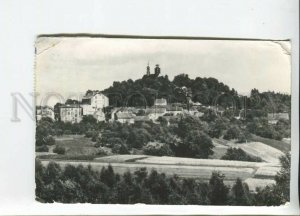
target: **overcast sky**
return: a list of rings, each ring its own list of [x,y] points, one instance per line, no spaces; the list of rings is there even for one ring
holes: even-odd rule
[[[55,92],[67,97],[71,93],[83,93],[87,90],[102,90],[112,85],[114,81],[121,81],[131,79],[135,80],[140,78],[145,74],[148,60],[153,74],[155,63],[160,65],[162,75],[168,75],[170,80],[175,76],[182,73],[188,74],[190,78],[201,77],[214,77],[225,84],[243,94],[248,94],[253,87],[265,92],[269,90],[279,92],[290,93],[291,72],[290,57],[290,44],[286,42],[252,41],[214,40],[192,40],[158,39],[121,39],[77,37],[41,37],[36,40],[36,90],[42,97],[49,92]]]

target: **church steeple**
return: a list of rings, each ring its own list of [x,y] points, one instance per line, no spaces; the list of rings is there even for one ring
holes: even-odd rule
[[[150,71],[149,60],[148,62],[146,74],[148,77],[150,75]]]

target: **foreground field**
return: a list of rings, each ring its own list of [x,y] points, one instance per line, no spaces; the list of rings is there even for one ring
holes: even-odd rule
[[[209,180],[213,171],[219,171],[225,175],[225,182],[230,184],[238,178],[240,178],[245,181],[250,178],[250,190],[255,191],[255,188],[264,186],[274,182],[273,179],[275,174],[280,168],[277,164],[269,163],[244,162],[236,161],[230,161],[207,159],[196,159],[172,157],[157,157],[142,155],[116,155],[97,158],[92,161],[65,161],[57,160],[56,162],[60,164],[63,167],[69,164],[76,166],[80,164],[84,166],[91,166],[92,169],[99,171],[110,164],[116,173],[122,174],[128,171],[133,172],[143,167],[149,170],[155,169],[159,172],[162,172],[169,176],[174,175],[184,178],[196,178],[205,181]],[[42,165],[46,165],[52,160],[42,160]]]

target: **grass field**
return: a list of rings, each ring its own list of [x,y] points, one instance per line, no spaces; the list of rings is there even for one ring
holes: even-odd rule
[[[260,142],[270,146],[279,150],[283,152],[286,152],[291,150],[291,144],[289,142],[281,141],[265,138],[252,134],[252,138],[250,140],[254,142]]]
[[[100,148],[98,148],[94,147],[95,143],[90,140],[92,139],[87,138],[83,135],[65,135],[63,136],[55,137],[55,145],[51,146],[48,146],[49,150],[49,152],[38,152],[36,153],[36,157],[41,159],[62,160],[79,160],[79,161],[83,160],[88,161],[88,160],[92,160],[96,157],[101,157],[97,154],[100,150]],[[64,155],[61,155],[53,153],[53,148],[54,150],[55,146],[59,146],[63,147],[67,150],[66,151]]]
[[[77,135],[70,136],[58,137],[56,139],[56,145],[64,147],[66,150],[65,156],[66,155],[72,156],[81,155],[93,155],[97,154],[97,148],[93,147],[95,143],[90,140],[92,139],[87,138],[82,135],[81,136]]]
[[[259,142],[250,142],[248,143],[239,144],[238,146],[243,150],[250,155],[259,157],[264,161],[272,163],[279,163],[279,158],[285,154],[281,151],[277,149],[263,143]]]

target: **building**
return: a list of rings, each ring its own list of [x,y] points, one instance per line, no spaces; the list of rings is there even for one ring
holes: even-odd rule
[[[160,75],[161,71],[160,66],[159,68],[159,64],[156,64],[155,69],[154,68],[155,74],[154,72],[156,78],[157,77]]]
[[[159,66],[159,64],[156,64],[155,68],[154,69],[154,74],[151,74],[150,71],[149,61],[148,64],[146,68],[146,76],[154,78],[159,76],[161,72],[161,70]]]
[[[165,116],[163,115],[167,113],[167,112],[166,108],[147,108],[145,111],[145,115],[149,117],[150,120],[154,121],[158,119],[160,117]]]
[[[62,105],[59,107],[60,113],[60,120],[64,122],[78,123],[79,122],[82,120],[82,107],[79,106],[81,105],[73,104],[71,105]]]
[[[116,121],[117,121],[123,124],[123,123],[132,124],[135,122],[135,117],[136,117],[133,113],[129,112],[126,112],[120,111],[116,113],[115,116]]]
[[[183,113],[183,108],[182,107],[174,106],[169,106],[167,109],[167,113],[174,115],[173,116]]]
[[[82,99],[81,106],[83,111],[83,115],[94,115],[94,113],[100,109],[102,110],[104,108],[109,106],[109,99],[103,94],[97,91],[90,91],[92,92],[88,92]]]
[[[167,105],[167,100],[163,98],[159,99],[155,99],[154,106],[161,107],[166,107]]]
[[[280,118],[281,119],[289,120],[289,114],[287,113],[268,113],[268,123],[271,124],[276,124]]]
[[[48,117],[52,119],[53,120],[55,119],[54,110],[52,107],[46,106],[36,106],[36,120],[39,121],[43,118]]]
[[[95,111],[93,115],[94,118],[97,119],[98,122],[101,122],[106,120],[105,113],[101,110],[103,109],[98,109],[100,110]]]

